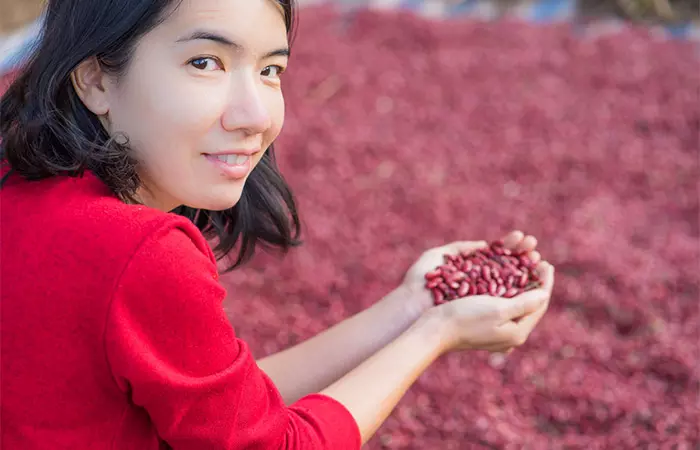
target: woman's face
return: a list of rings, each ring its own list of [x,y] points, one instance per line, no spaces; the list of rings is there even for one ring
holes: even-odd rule
[[[140,162],[138,171],[144,186],[138,194],[145,204],[164,210],[170,210],[181,205],[210,210],[222,210],[232,207],[240,198],[246,179],[280,131],[284,120],[284,103],[279,76],[288,63],[288,43],[283,11],[274,0],[184,0],[177,10],[158,26],[140,40],[126,74],[117,80],[111,80],[105,90],[109,110],[105,122],[111,134],[124,133]]]

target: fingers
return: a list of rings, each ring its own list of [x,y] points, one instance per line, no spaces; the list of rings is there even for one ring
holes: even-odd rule
[[[518,244],[515,250],[521,252],[519,251],[526,252],[530,252],[534,250],[537,246],[538,242],[534,236],[528,235]]]
[[[524,238],[525,236],[523,232],[518,230],[514,230],[516,231],[512,231],[502,238],[505,248],[511,249],[515,249],[520,243]]]
[[[513,347],[506,344],[496,344],[498,345],[486,346],[482,348],[479,348],[479,350],[484,350],[494,354],[499,354],[505,357],[509,355],[514,351]]]
[[[544,289],[535,289],[510,299],[503,298],[504,302],[497,306],[499,318],[504,325],[519,318],[535,312],[547,302],[550,292]]]
[[[536,267],[536,270],[543,284],[542,288],[550,294],[551,294],[553,288],[554,278],[554,267],[546,261],[540,261]]]
[[[488,351],[492,353],[499,353],[505,356],[510,355],[515,349],[515,347],[505,342],[501,343],[495,343],[491,345],[484,346],[478,349]]]
[[[537,247],[538,241],[533,235],[525,235],[521,230],[513,230],[502,238],[505,247],[517,252],[532,252]]]
[[[506,357],[510,355],[515,349],[516,348],[505,346],[501,346],[499,347],[495,347],[492,349],[486,349],[492,353],[497,354],[505,358]]]
[[[537,310],[523,317],[516,322],[514,321],[507,322],[499,327],[499,332],[503,337],[502,345],[509,345],[512,347],[516,347],[525,343],[529,336],[545,313],[548,307],[548,302],[546,302]]]
[[[526,342],[529,333],[526,332],[524,328],[520,327],[519,323],[516,323],[512,321],[508,321],[498,327],[498,332],[500,336],[499,344],[501,349],[517,347],[520,346]]]
[[[517,323],[518,333],[523,334],[527,336],[532,331],[543,316],[547,309],[548,304],[544,304],[541,308],[534,312],[520,319]]]
[[[529,252],[530,259],[537,263],[540,259],[540,254],[534,250],[538,244],[537,239],[531,235],[525,235],[521,230],[515,230],[510,232],[501,239],[505,247],[514,251],[521,252]],[[455,254],[464,252],[469,253],[479,249],[488,247],[488,242],[484,240],[479,241],[456,241],[435,249],[434,250],[444,253]]]
[[[532,313],[525,316],[517,321],[518,328],[525,329],[529,333],[536,325],[542,317],[548,308],[553,287],[554,273],[554,267],[550,264],[546,262],[542,262],[538,265],[537,269],[543,281],[543,288],[540,290],[544,290],[547,294],[546,300],[542,306]]]
[[[503,344],[509,345],[515,347],[522,345],[528,338],[530,334],[548,309],[550,299],[553,286],[554,272],[554,267],[550,264],[546,262],[541,262],[537,268],[543,282],[543,288],[531,291],[514,298],[519,299],[533,294],[531,299],[526,299],[526,304],[515,307],[506,314],[511,315],[527,310],[534,305],[539,303],[539,307],[518,316],[499,326],[499,332],[503,337]]]

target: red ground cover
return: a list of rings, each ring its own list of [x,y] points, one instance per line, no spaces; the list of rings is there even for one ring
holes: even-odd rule
[[[230,292],[226,307],[239,334],[259,357],[299,342],[377,300],[397,284],[405,269],[426,248],[456,239],[492,239],[515,227],[537,235],[541,251],[558,269],[552,308],[526,345],[505,360],[478,353],[445,356],[419,380],[367,448],[437,449],[698,449],[700,367],[698,141],[700,130],[698,52],[689,43],[660,41],[640,29],[594,40],[576,36],[566,26],[534,27],[518,23],[427,22],[408,15],[361,13],[349,21],[324,8],[302,11],[300,32],[285,86],[289,117],[278,147],[280,165],[299,197],[307,244],[281,260],[262,254],[248,267],[223,277]]]
[[[700,358],[698,206],[699,75],[697,53],[688,43],[658,41],[641,29],[595,40],[577,37],[566,26],[534,27],[523,24],[431,23],[402,14],[380,15],[364,12],[349,22],[324,9],[303,11],[300,31],[285,86],[289,117],[278,147],[280,163],[300,200],[307,244],[281,262],[264,255],[247,268],[225,278],[231,294],[227,307],[238,331],[260,356],[300,341],[379,299],[398,282],[405,269],[424,249],[456,238],[494,238],[516,226],[540,237],[542,251],[559,269],[552,308],[526,345],[503,362],[477,353],[447,356],[424,375],[367,448],[440,449],[607,449],[698,448]]]

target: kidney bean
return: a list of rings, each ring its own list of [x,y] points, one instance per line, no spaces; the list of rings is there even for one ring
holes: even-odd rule
[[[470,253],[462,253],[455,255],[443,255],[443,264],[425,274],[426,283],[425,287],[433,292],[433,297],[436,304],[471,295],[486,295],[506,297],[511,298],[521,293],[539,286],[540,280],[534,269],[534,263],[524,252],[514,252],[504,247],[502,243],[495,241],[487,248]]]
[[[459,272],[455,272],[451,277],[451,281],[455,281],[459,282],[465,279],[466,279],[467,275],[463,272],[461,271],[457,271]]]
[[[426,280],[432,280],[434,279],[442,276],[442,270],[439,268],[432,271],[426,273],[425,276]]]
[[[468,295],[470,288],[468,281],[464,280],[461,284],[458,289],[457,294],[460,297],[464,297]]]
[[[524,288],[526,285],[529,277],[528,276],[527,272],[523,272],[518,281],[518,286],[522,288]]]
[[[517,267],[521,265],[519,258],[512,256],[508,256],[507,259],[513,266]]]
[[[494,280],[490,280],[488,284],[488,293],[493,296],[496,296],[497,294],[498,287],[498,283]]]
[[[443,274],[447,274],[455,272],[457,269],[453,265],[445,264],[441,266],[440,265],[440,269]]]
[[[511,298],[515,296],[520,292],[518,288],[512,287],[511,287],[506,290],[506,292],[502,295],[507,298]]]
[[[426,284],[426,288],[431,289],[433,289],[443,282],[443,279],[441,278],[436,278],[431,280]]]

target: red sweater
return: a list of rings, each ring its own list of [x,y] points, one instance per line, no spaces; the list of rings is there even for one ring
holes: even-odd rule
[[[271,380],[258,368],[246,343],[237,338],[222,308],[225,291],[219,283],[214,256],[202,234],[185,218],[140,206],[127,205],[119,201],[96,176],[89,174],[82,178],[62,177],[28,183],[14,174],[0,191],[1,243],[0,263],[1,403],[1,449],[119,449],[227,449],[360,449],[360,431],[347,409],[332,398],[319,394],[309,395],[287,408]]]

